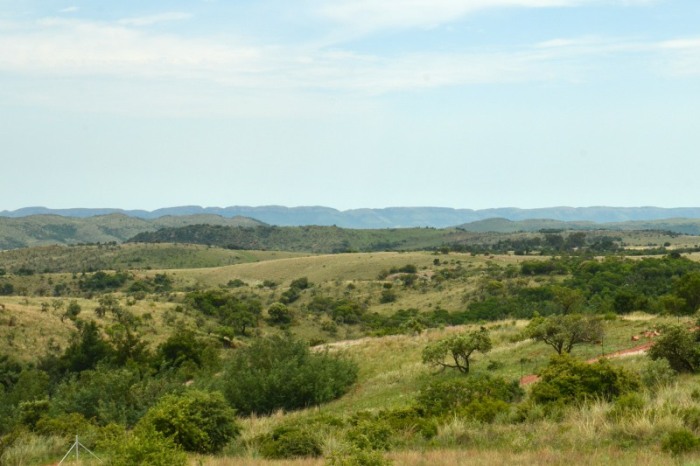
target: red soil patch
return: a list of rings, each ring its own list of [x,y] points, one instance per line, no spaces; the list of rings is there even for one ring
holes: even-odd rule
[[[589,359],[585,362],[590,363],[594,363],[604,358],[609,359],[645,353],[655,342],[648,342],[648,343],[630,348],[613,352],[597,357]],[[531,384],[539,380],[539,378],[536,374],[524,375],[520,380],[520,385],[522,386]]]

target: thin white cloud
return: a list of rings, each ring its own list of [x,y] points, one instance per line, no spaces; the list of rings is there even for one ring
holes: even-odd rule
[[[469,14],[484,10],[498,8],[539,8],[572,7],[599,4],[613,4],[632,6],[649,4],[657,0],[381,0],[343,0],[325,1],[317,5],[317,12],[321,16],[358,31],[367,32],[384,29],[421,28],[431,28],[457,20]]]
[[[674,77],[695,77],[700,76],[700,38],[686,38],[664,41],[657,45],[662,54],[662,59],[658,60],[658,65],[662,73]]]
[[[60,13],[72,13],[76,12],[80,10],[80,8],[76,6],[71,6],[59,10]]]
[[[125,18],[118,21],[118,24],[126,26],[134,26],[139,27],[144,26],[148,26],[159,23],[165,22],[182,21],[191,18],[191,14],[180,12],[168,12],[159,14],[137,17]]]
[[[231,68],[242,72],[249,71],[254,64],[259,52],[253,47],[224,44],[206,40],[180,38],[176,36],[149,34],[140,30],[111,24],[51,18],[41,20],[20,30],[12,30],[0,35],[0,69],[48,75],[73,75],[152,76],[195,77],[209,74],[223,68]]]

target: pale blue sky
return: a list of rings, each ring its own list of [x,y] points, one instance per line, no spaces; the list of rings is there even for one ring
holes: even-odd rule
[[[33,1],[0,0],[0,146],[2,165],[0,210],[39,205],[56,208],[79,207],[155,208],[178,205],[324,205],[341,209],[396,206],[439,206],[463,208],[573,206],[699,206],[700,197],[700,3],[696,0],[443,0]]]

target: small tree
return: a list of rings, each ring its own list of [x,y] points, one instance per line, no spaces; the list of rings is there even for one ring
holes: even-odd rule
[[[293,313],[284,303],[280,302],[274,302],[268,309],[268,314],[270,323],[283,325],[292,323],[294,317]]]
[[[584,316],[579,314],[572,314],[568,315],[561,315],[546,317],[535,317],[526,328],[525,333],[528,337],[545,343],[549,345],[559,354],[566,353],[570,353],[575,345],[581,343],[588,343],[598,341],[601,339],[604,333],[602,322],[599,318],[595,317]]]
[[[696,372],[700,367],[700,346],[696,340],[696,335],[694,335],[687,329],[681,326],[676,325],[667,327],[663,330],[662,335],[648,351],[648,355],[654,360],[661,359],[666,359],[672,368],[678,372]]]
[[[454,335],[430,344],[425,347],[422,354],[423,363],[434,365],[443,368],[453,368],[465,374],[469,372],[470,366],[470,358],[473,352],[477,351],[485,353],[491,350],[492,344],[488,330],[482,327],[479,331],[475,331]],[[445,362],[445,359],[450,355],[453,362]]]

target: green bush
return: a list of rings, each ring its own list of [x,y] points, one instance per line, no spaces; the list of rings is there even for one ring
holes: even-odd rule
[[[171,438],[166,437],[151,427],[140,427],[129,433],[125,432],[112,424],[109,435],[105,435],[98,444],[99,451],[106,451],[108,455],[105,464],[113,466],[184,466],[187,462],[187,456]]]
[[[357,366],[354,362],[330,355],[326,352],[311,352],[305,343],[288,335],[257,339],[248,347],[237,350],[220,378],[221,390],[233,407],[244,414],[257,413],[270,413],[278,409],[297,409],[320,404],[337,398],[346,392],[357,378]]]
[[[606,359],[590,364],[576,359],[568,355],[561,355],[552,358],[549,363],[540,373],[540,381],[533,386],[530,395],[533,400],[538,403],[567,403],[595,398],[601,398],[609,401],[625,393],[639,389],[638,377],[622,368],[613,367]]]
[[[424,438],[429,439],[437,435],[437,422],[433,419],[426,416],[423,408],[415,407],[398,408],[389,410],[384,410],[379,413],[378,417],[386,421],[394,432],[420,433]]]
[[[319,439],[309,430],[295,426],[282,426],[275,429],[268,435],[263,438],[260,445],[260,452],[263,457],[270,459],[286,459],[304,457],[317,457],[322,455],[322,449]]]
[[[235,412],[229,407],[221,394],[217,392],[210,393],[197,390],[192,390],[180,395],[167,395],[156,405],[149,410],[138,425],[152,428],[167,437],[172,438],[175,443],[187,451],[203,453],[214,453],[220,451],[223,446],[239,434],[240,429],[235,420]]]
[[[614,419],[618,419],[626,417],[630,415],[642,412],[645,406],[645,401],[643,397],[637,393],[633,392],[628,392],[618,397],[615,401],[612,408],[607,415]]]
[[[475,405],[468,409],[468,405],[486,400],[487,404],[493,401],[498,401],[509,403],[519,400],[524,394],[517,381],[507,381],[502,378],[483,375],[467,378],[459,378],[434,381],[430,383],[421,390],[417,398],[418,407],[425,410],[426,414],[432,416],[440,416],[448,414],[477,414],[480,408]]]
[[[346,438],[355,446],[362,450],[389,450],[391,446],[392,442],[391,438],[393,434],[392,428],[386,421],[376,418],[360,419],[356,424],[347,431]]]
[[[388,459],[384,458],[381,452],[374,450],[363,450],[355,446],[350,446],[336,450],[330,454],[326,461],[326,466],[390,466],[394,463]]]
[[[640,378],[643,386],[653,392],[665,386],[669,385],[676,379],[677,373],[671,366],[668,360],[662,357],[661,359],[651,360],[644,366],[640,372]]]
[[[680,429],[668,433],[663,439],[661,445],[662,450],[670,453],[675,456],[678,456],[692,451],[696,449],[700,443],[700,439],[687,429]]]

